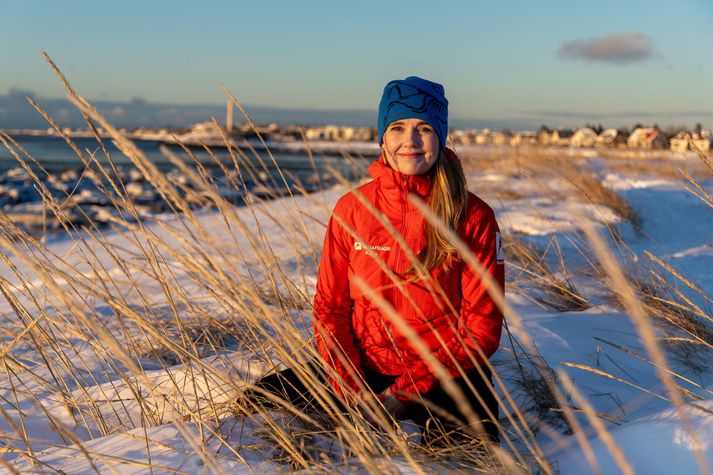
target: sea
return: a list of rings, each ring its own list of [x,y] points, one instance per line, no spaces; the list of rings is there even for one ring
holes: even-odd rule
[[[279,151],[272,151],[272,157],[264,150],[244,149],[239,164],[248,170],[238,170],[227,147],[212,147],[207,151],[201,147],[191,147],[192,156],[185,152],[179,145],[147,140],[138,140],[133,142],[159,170],[165,173],[177,173],[176,167],[168,158],[169,154],[179,158],[190,167],[196,168],[198,164],[219,182],[225,178],[225,173],[240,172],[248,190],[269,188],[272,194],[278,196],[286,193],[288,187],[298,186],[300,190],[311,192],[332,184],[342,179],[353,181],[366,175],[366,169],[374,157],[344,156],[328,153],[314,152],[311,157],[306,153]],[[15,135],[11,137],[21,146],[12,148],[34,169],[46,174],[64,176],[64,172],[73,170],[82,173],[85,167],[83,161],[64,139],[56,136]],[[109,159],[121,173],[136,177],[134,164],[109,140],[104,140],[105,154],[99,142],[94,137],[74,137],[71,142],[88,157],[91,153],[100,163],[109,165]],[[17,173],[21,165],[8,149],[0,145],[0,188],[18,186]]]
[[[304,180],[316,173],[323,174],[336,170],[348,179],[364,173],[364,167],[374,158],[351,158],[347,160],[340,155],[314,153],[312,161],[306,153],[282,152],[272,152],[277,164],[284,173]],[[55,136],[13,135],[12,138],[16,140],[36,162],[48,171],[53,172],[84,168],[83,162],[63,138]],[[174,166],[162,151],[162,147],[189,163],[194,160],[178,146],[150,140],[133,141],[143,153],[163,172],[171,170]],[[91,137],[76,137],[71,140],[81,151],[93,153],[101,163],[108,163],[108,159],[104,154],[98,141]],[[128,168],[133,167],[131,160],[122,154],[111,140],[104,140],[104,145],[114,164]],[[19,163],[8,149],[0,145],[0,174],[17,167]],[[267,152],[245,150],[245,155],[259,167],[275,168]],[[205,150],[196,147],[191,150],[202,164],[209,168],[218,166]],[[211,147],[211,151],[223,163],[229,165],[233,162],[226,147]],[[18,150],[19,155],[26,156]]]
[[[198,147],[191,149],[193,157],[178,146],[143,140],[133,142],[156,167],[172,182],[176,184],[178,193],[194,200],[193,205],[200,207],[211,206],[211,202],[201,198],[202,192],[167,157],[175,156],[210,180],[216,192],[237,206],[242,206],[256,199],[272,199],[293,192],[299,193],[319,191],[344,179],[354,181],[367,175],[366,170],[374,157],[344,157],[335,155],[316,153],[310,158],[306,153],[273,152],[275,163],[266,151],[244,150],[237,167],[226,147],[212,147],[210,152]],[[117,213],[112,204],[113,187],[107,184],[103,174],[87,168],[74,150],[60,137],[46,136],[12,135],[18,146],[11,147],[31,168],[42,183],[41,188],[8,149],[0,144],[0,211],[24,230],[36,235],[47,232],[44,204],[40,189],[47,190],[65,209],[66,219],[83,225],[88,217],[93,221],[111,222],[110,216]],[[88,157],[91,153],[101,164],[113,163],[117,170],[107,167],[110,176],[119,175],[134,203],[151,215],[169,210],[170,206],[137,169],[131,161],[109,140],[103,141],[106,155],[96,138],[75,138],[71,141]],[[49,224],[50,228],[61,229],[58,222]]]

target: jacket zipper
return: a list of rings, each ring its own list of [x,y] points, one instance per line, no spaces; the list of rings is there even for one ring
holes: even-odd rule
[[[402,222],[400,232],[402,240],[407,243],[407,235],[409,217],[408,204],[408,194],[407,177],[403,175],[401,185]],[[403,271],[403,266],[405,259],[406,252],[399,244],[398,249],[397,256],[394,268],[396,275],[400,277]],[[394,287],[394,296],[392,304],[395,310],[399,312],[403,308],[402,304],[404,297],[399,287]],[[389,329],[392,335],[394,325],[390,321]],[[399,316],[403,318],[403,314]]]

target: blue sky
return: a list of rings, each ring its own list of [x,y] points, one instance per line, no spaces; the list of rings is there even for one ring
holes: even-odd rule
[[[322,109],[375,109],[383,86],[388,80],[416,74],[445,84],[452,117],[505,119],[529,117],[567,125],[592,120],[609,124],[631,124],[632,120],[670,124],[713,123],[713,0],[646,1],[432,1],[411,0],[311,1],[142,1],[126,0],[119,2],[27,0],[0,0],[0,95],[14,87],[32,91],[43,97],[61,97],[64,91],[39,54],[46,49],[81,94],[91,99],[127,100],[136,97],[163,103],[220,103],[225,97],[217,85],[224,84],[245,104]]]

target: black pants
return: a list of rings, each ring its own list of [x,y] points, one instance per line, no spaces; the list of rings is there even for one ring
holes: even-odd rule
[[[497,401],[493,392],[492,374],[488,368],[482,368],[485,378],[480,375],[477,369],[466,374],[467,379],[485,403],[482,405],[463,376],[453,380],[462,391],[476,416],[480,421],[481,426],[466,426],[468,418],[458,409],[456,404],[443,388],[438,384],[422,396],[423,402],[417,400],[410,404],[400,420],[411,420],[422,428],[425,443],[446,443],[450,440],[457,439],[461,440],[475,432],[484,438],[488,438],[493,442],[499,442],[499,431],[496,423],[489,417],[485,407],[489,408],[496,421],[499,413]],[[255,383],[256,387],[286,400],[296,407],[307,412],[322,412],[315,400],[296,372],[289,368],[285,370],[267,375]],[[364,377],[365,382],[375,394],[379,394],[394,383],[396,377],[383,374],[366,369]],[[255,391],[249,391],[247,395],[254,403],[266,404],[265,398],[259,397]],[[311,363],[311,370],[319,376],[323,373]],[[458,419],[458,423],[454,422],[451,417]]]

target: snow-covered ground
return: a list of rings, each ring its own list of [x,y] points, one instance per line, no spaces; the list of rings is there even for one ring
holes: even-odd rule
[[[171,322],[179,320],[186,326],[204,314],[219,322],[228,322],[244,309],[230,306],[225,295],[212,295],[209,284],[196,281],[196,263],[216,269],[218,280],[252,279],[258,287],[301,293],[310,301],[315,286],[315,262],[331,207],[349,187],[341,186],[306,196],[288,197],[236,210],[230,224],[218,211],[202,211],[193,220],[161,215],[138,234],[146,237],[136,239],[127,228],[78,243],[66,239],[49,242],[42,256],[20,243],[0,242],[8,259],[2,266],[2,367],[0,371],[0,437],[3,460],[0,471],[54,473],[147,473],[151,467],[154,473],[264,473],[290,470],[269,449],[263,418],[238,416],[230,408],[243,381],[256,379],[269,369],[272,356],[258,355],[241,346],[186,363],[161,361],[152,350],[123,359],[121,351],[172,338]],[[577,415],[599,467],[591,467],[581,446],[554,410],[528,416],[552,469],[563,474],[636,472],[658,474],[703,472],[713,466],[713,360],[707,350],[667,351],[668,363],[685,397],[684,416],[673,406],[642,341],[638,329],[597,274],[598,259],[579,230],[580,219],[593,221],[600,235],[607,236],[607,223],[615,226],[620,234],[615,254],[628,272],[646,263],[710,316],[710,302],[646,257],[647,250],[701,289],[706,296],[713,296],[713,210],[687,191],[683,178],[617,170],[610,160],[592,155],[578,158],[637,211],[643,223],[638,230],[621,220],[613,210],[577,199],[564,179],[495,169],[469,174],[469,187],[493,206],[503,231],[543,250],[556,238],[564,266],[553,251],[546,258],[555,274],[568,277],[590,306],[582,311],[559,312],[537,303],[537,290],[511,268],[507,271],[520,291],[506,296],[547,366],[569,378],[595,409],[621,455],[617,464],[608,444],[581,413]],[[525,336],[511,325],[512,339],[506,331],[494,362],[517,401],[532,407],[514,362],[525,355],[512,341],[522,342]],[[117,322],[141,322],[129,312],[140,314],[148,309],[164,333],[141,327],[125,328]],[[173,288],[185,292],[172,302],[153,276],[166,275]],[[207,409],[219,416],[208,435],[205,426],[191,422]],[[297,328],[309,332],[309,312],[304,308],[285,312],[299,321]],[[397,456],[390,462],[393,470],[411,474],[414,465]],[[152,262],[137,243],[159,249],[164,262]],[[265,265],[254,250],[267,244],[276,260]],[[121,299],[112,303],[100,296],[101,280]],[[270,269],[277,268],[283,281],[271,286]],[[343,472],[370,468],[358,459]],[[208,232],[192,240],[187,230],[197,227]],[[42,337],[60,342],[43,353]],[[116,347],[97,348],[97,342],[115,341]],[[69,333],[49,335],[50,329],[64,328]],[[279,296],[272,296],[267,305],[279,306]],[[199,241],[208,254],[196,256]],[[41,268],[36,262],[51,262],[53,267]],[[114,340],[102,338],[104,331],[116,336]],[[72,335],[69,329],[91,328]],[[573,397],[569,407],[582,408]],[[712,180],[700,182],[711,191]],[[83,307],[72,307],[80,296]],[[55,301],[66,291],[67,300]]]

